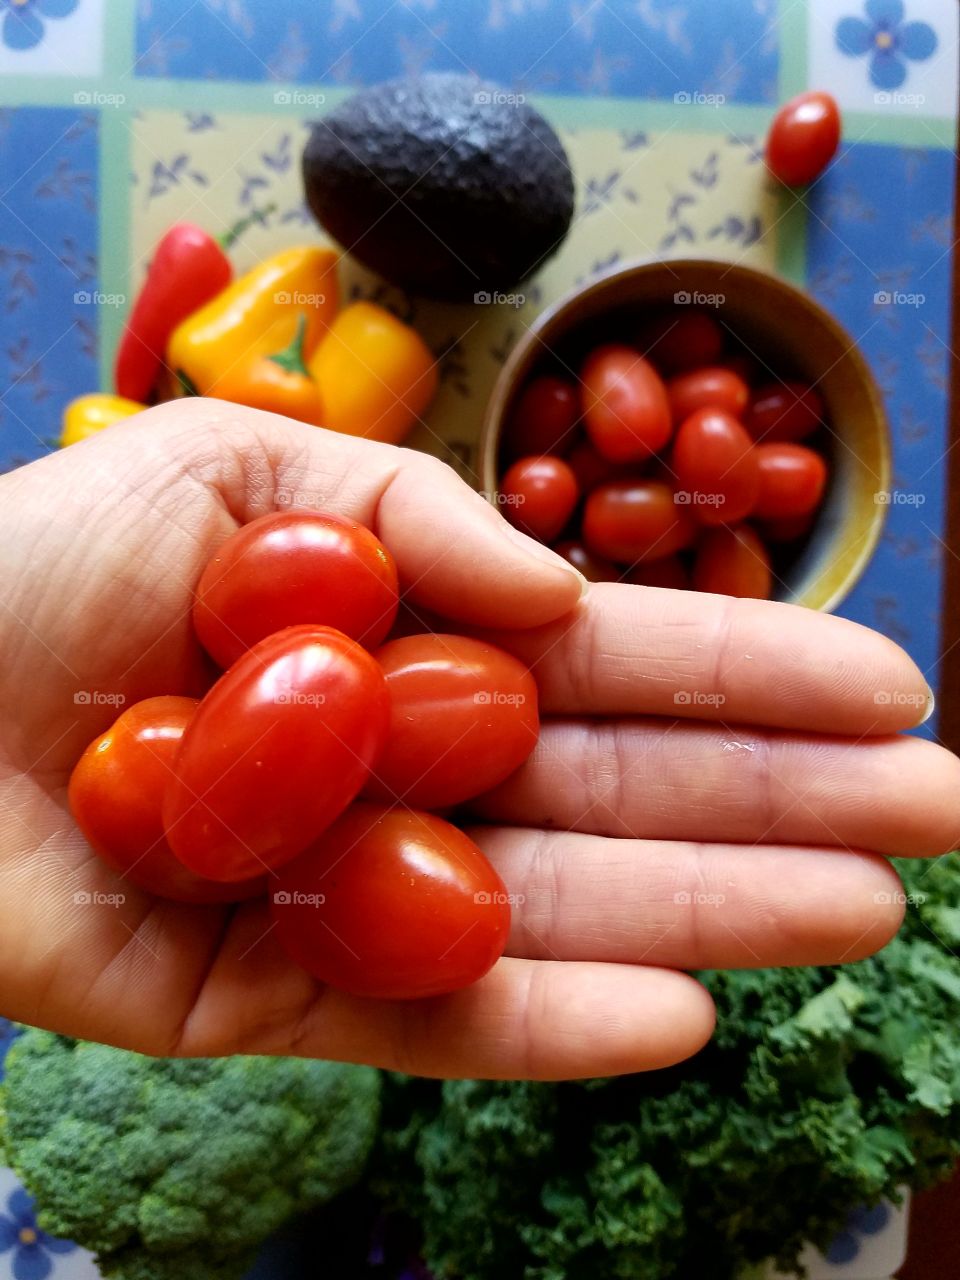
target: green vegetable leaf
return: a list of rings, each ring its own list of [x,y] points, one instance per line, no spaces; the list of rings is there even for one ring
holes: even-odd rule
[[[793,1272],[806,1241],[826,1248],[853,1206],[895,1197],[903,1185],[921,1186],[950,1172],[960,1152],[960,959],[951,949],[960,939],[960,857],[897,862],[909,903],[901,934],[876,956],[846,967],[720,972],[698,975],[717,1003],[718,1027],[712,1042],[690,1063],[644,1076],[553,1085],[460,1082],[431,1086],[389,1078],[386,1114],[404,1118],[386,1129],[378,1154],[377,1186],[422,1225],[427,1262],[446,1280],[689,1280],[747,1280],[770,1257],[784,1272]]]

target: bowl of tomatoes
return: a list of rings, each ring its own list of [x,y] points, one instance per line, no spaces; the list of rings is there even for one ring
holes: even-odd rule
[[[828,313],[804,293],[776,276],[727,262],[691,259],[630,264],[569,294],[542,313],[513,349],[493,389],[480,439],[481,488],[514,525],[556,549],[590,578],[787,601],[822,610],[834,609],[856,582],[879,541],[890,484],[890,438],[880,392],[854,340]]]

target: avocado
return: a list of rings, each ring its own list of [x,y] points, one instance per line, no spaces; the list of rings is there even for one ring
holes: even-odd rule
[[[438,298],[462,300],[509,290],[555,252],[568,230],[575,202],[570,162],[554,130],[521,96],[470,76],[447,72],[391,80],[354,95],[314,125],[302,157],[306,199],[319,224],[361,262],[408,291]]]

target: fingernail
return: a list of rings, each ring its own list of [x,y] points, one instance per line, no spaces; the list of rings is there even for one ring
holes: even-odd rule
[[[504,521],[504,533],[527,553],[544,563],[556,568],[560,568],[575,577],[580,585],[580,595],[582,599],[591,585],[582,573],[561,556],[548,547]]]
[[[928,699],[925,712],[919,724],[925,724],[933,716],[935,709],[935,696],[931,687],[927,684],[927,691]]]

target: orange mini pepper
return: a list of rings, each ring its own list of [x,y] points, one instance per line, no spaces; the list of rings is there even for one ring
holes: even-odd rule
[[[317,384],[308,371],[303,358],[303,347],[308,318],[301,313],[293,341],[281,351],[268,355],[255,355],[252,359],[231,366],[216,383],[215,393],[218,397],[236,403],[281,414],[315,425],[321,425],[322,402]]]
[[[431,402],[438,382],[435,358],[418,333],[382,307],[363,301],[345,307],[332,323],[312,356],[308,358],[308,367],[318,383],[324,407],[323,426],[334,431],[391,443],[400,443]]]
[[[214,396],[222,395],[221,380],[226,379],[233,365],[242,364],[257,355],[274,354],[292,342],[301,314],[308,316],[302,349],[308,358],[334,318],[337,306],[336,252],[322,247],[306,246],[283,249],[240,278],[179,324],[168,341],[167,362],[179,379],[184,391]]]

